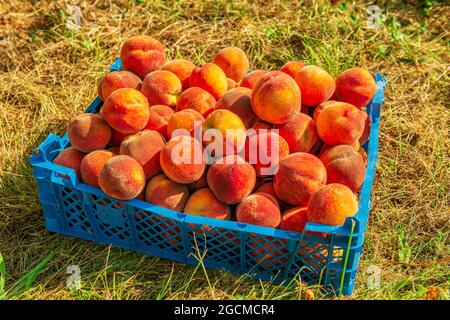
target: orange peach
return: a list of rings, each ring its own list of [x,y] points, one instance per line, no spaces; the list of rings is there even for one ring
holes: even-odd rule
[[[196,131],[201,132],[201,127],[205,120],[203,116],[198,112],[192,109],[185,109],[178,112],[174,113],[174,115],[169,119],[167,127],[167,134],[169,139],[173,138],[174,132],[177,135],[184,134],[188,134],[193,137]]]
[[[283,72],[279,71],[271,71],[262,76],[253,88],[251,96],[251,102],[253,110],[258,117],[270,123],[279,124],[286,123],[300,110],[301,104],[301,94],[298,86],[296,83],[290,76]]]
[[[318,152],[319,158],[324,154],[324,152],[337,145],[335,145],[323,144],[321,148],[319,154]],[[358,151],[360,149],[360,145],[358,141],[356,141],[352,144],[347,146],[351,146],[355,151]]]
[[[281,220],[280,229],[287,230],[285,231],[290,231],[302,233],[308,221],[307,216],[307,206],[297,206],[283,213]]]
[[[306,66],[305,63],[298,61],[290,61],[283,65],[280,69],[280,71],[284,72],[289,75],[294,79],[295,79],[297,75],[304,66]]]
[[[182,85],[182,90],[188,89],[189,85],[189,78],[191,74],[195,67],[195,65],[191,62],[187,60],[183,59],[175,59],[165,63],[161,68],[161,70],[164,70],[169,71],[175,74],[179,79]]]
[[[165,58],[165,49],[162,43],[152,37],[144,35],[129,37],[122,46],[120,54],[122,65],[122,69],[131,71],[142,79],[149,73],[158,69],[164,64]]]
[[[137,197],[145,187],[146,180],[144,171],[140,164],[134,159],[126,155],[118,155],[107,160],[100,172],[98,180],[99,187],[103,190],[103,192],[109,196],[123,200],[129,200]]]
[[[237,85],[236,81],[232,80],[234,79],[227,78],[227,91],[228,91],[236,87]]]
[[[338,100],[349,103],[357,107],[362,107],[367,105],[373,98],[376,92],[376,83],[374,78],[370,72],[362,68],[355,67],[347,70],[340,74],[336,79],[336,93]]]
[[[260,78],[265,74],[266,74],[266,71],[262,70],[255,70],[245,75],[245,77],[241,80],[240,85],[240,87],[245,87],[250,89],[254,89],[253,88]]]
[[[231,209],[229,205],[225,203],[220,201],[209,188],[203,188],[194,192],[189,198],[184,209],[184,213],[199,216],[224,220],[231,220]]]
[[[152,178],[147,185],[145,193],[145,197],[147,202],[172,210],[179,212],[182,212],[189,197],[189,191],[187,186],[185,185],[174,182],[167,178],[163,173]]]
[[[60,152],[57,157],[53,160],[53,163],[59,165],[70,168],[74,170],[78,178],[80,178],[80,171],[81,163],[83,159],[86,154],[78,150],[73,147],[68,147]]]
[[[236,221],[243,223],[245,223],[262,226],[276,228],[279,226],[281,219],[281,215],[280,210],[276,201],[272,196],[266,193],[262,192],[260,193],[255,193],[248,196],[237,206],[236,211]]]
[[[165,144],[165,140],[159,132],[152,130],[144,130],[135,134],[127,136],[120,145],[120,154],[127,155],[135,159],[143,168],[146,178],[149,179],[161,172],[161,169],[159,160],[161,151]]]
[[[360,147],[358,151],[359,155],[360,154],[364,161],[365,166],[367,167],[368,161],[368,156],[364,148]]]
[[[129,71],[124,70],[122,71],[113,71],[107,74],[100,79],[98,87],[98,95],[104,102],[108,96],[114,91],[121,88],[133,88],[137,90],[141,90],[142,81],[138,76],[133,73]]]
[[[184,184],[188,184],[200,179],[205,169],[206,165],[203,158],[201,142],[189,136],[182,135],[173,138],[166,143],[160,154],[160,164],[162,169],[168,178],[176,182]]]
[[[328,100],[321,103],[317,106],[314,108],[313,113],[313,120],[316,121],[318,116],[323,109],[332,104],[337,102],[339,101],[333,100]]]
[[[369,139],[371,127],[371,121],[370,117],[367,113],[366,111],[362,110],[361,111],[365,119],[365,125],[364,130],[358,141],[361,146],[363,144]]]
[[[234,113],[240,117],[246,128],[252,127],[258,120],[258,118],[252,109],[251,102],[251,90],[247,88],[238,87],[228,91],[218,100],[216,105],[216,109],[226,109]]]
[[[276,194],[273,184],[272,180],[271,182],[267,182],[263,184],[259,187],[256,190],[257,193],[263,192],[264,193],[270,194],[274,199],[276,199],[278,206],[279,204],[280,209],[283,205],[282,201],[280,200]]]
[[[296,205],[306,205],[313,193],[326,184],[327,178],[325,167],[319,159],[313,155],[306,153],[297,152],[289,155],[280,162],[278,171],[274,176],[273,182],[275,191],[278,197],[289,204]]]
[[[327,150],[321,155],[320,159],[323,163],[327,171],[327,183],[339,183],[348,187],[353,191],[359,190],[364,180],[365,172],[365,165],[364,160],[360,154],[353,147],[346,145],[337,145]]]
[[[199,87],[209,92],[216,100],[220,98],[227,90],[228,85],[227,82],[227,78],[225,74],[221,68],[215,64],[211,63],[206,63],[196,67],[193,71],[189,79],[189,83],[190,87]]]
[[[174,114],[174,110],[168,106],[162,105],[154,105],[149,108],[149,119],[144,129],[154,130],[158,132],[166,139],[168,139],[167,129],[168,123],[170,119]]]
[[[253,189],[256,181],[256,175],[253,167],[242,159],[242,158],[236,155],[230,155],[221,159],[212,165],[210,167],[207,173],[207,180],[208,184],[215,195],[220,201],[230,204],[234,204],[238,203],[247,196],[248,196]]]
[[[308,204],[308,209],[307,216],[309,222],[331,225],[342,225],[347,217],[356,215],[358,208],[358,203],[356,197],[350,189],[342,184],[333,183],[322,187],[313,194]]]
[[[316,106],[325,101],[329,99],[333,94],[335,90],[335,81],[333,77],[327,72],[321,68],[311,65],[302,68],[297,75],[295,80],[300,88],[302,97],[302,103],[307,106]]]
[[[278,129],[279,135],[285,139],[289,146],[289,150],[291,153],[298,152],[309,152],[316,143],[318,138],[316,127],[314,120],[309,116],[303,113],[296,113],[287,123],[279,125],[275,125],[273,129]]]
[[[224,72],[227,77],[235,81],[239,81],[244,77],[247,72],[249,68],[249,61],[244,51],[237,47],[228,47],[220,50],[215,56],[212,62],[219,66]]]
[[[257,122],[251,127],[257,132],[259,132],[261,130],[267,130],[267,131],[272,129],[273,127],[272,125],[268,123],[261,120],[257,120]]]
[[[203,188],[208,187],[206,178],[207,170],[206,168],[205,170],[201,177],[197,180],[193,182],[188,185],[189,189],[189,190],[194,191]]]
[[[98,187],[98,178],[101,170],[106,162],[111,158],[116,155],[112,152],[107,150],[99,149],[101,150],[96,150],[90,153],[84,157],[81,163],[80,170],[82,181],[87,184],[93,186]]]
[[[344,102],[339,102],[328,105],[320,112],[317,117],[316,125],[319,137],[327,144],[331,145],[342,144],[347,144],[351,145],[357,141],[360,138],[364,131],[365,121],[363,113],[358,109],[352,105]]]
[[[130,88],[122,88],[114,91],[106,100],[101,109],[101,115],[108,123],[112,128],[124,134],[136,133],[144,128],[148,121],[149,117],[149,105],[146,97],[138,90]]]
[[[123,133],[122,133],[112,128],[111,129],[111,138],[108,144],[112,147],[116,147],[120,146],[120,145],[123,140],[128,135]]]
[[[76,116],[69,122],[67,131],[70,143],[75,149],[87,153],[98,149],[102,149],[109,143],[111,136],[111,129],[107,122],[98,114],[92,114],[87,113]]]
[[[179,111],[187,109],[192,109],[200,113],[204,118],[215,109],[216,101],[210,93],[203,89],[198,87],[192,87],[185,90],[180,96],[177,102],[176,106],[176,110]]]
[[[179,79],[174,73],[164,70],[157,70],[148,74],[144,79],[142,83],[141,91],[147,99],[150,106],[160,104],[169,106],[175,108],[178,97],[182,91],[182,87],[181,83]]]

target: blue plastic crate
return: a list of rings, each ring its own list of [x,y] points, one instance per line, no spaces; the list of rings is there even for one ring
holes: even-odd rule
[[[374,98],[367,107],[372,123],[369,141],[364,146],[368,155],[368,163],[359,201],[359,212],[353,217],[348,217],[343,226],[331,226],[308,223],[303,234],[229,221],[223,221],[179,213],[139,200],[122,201],[105,195],[101,190],[78,181],[74,170],[51,163],[53,159],[70,144],[66,135],[62,137],[51,134],[33,153],[30,159],[37,184],[47,230],[53,232],[124,248],[185,263],[197,264],[200,255],[206,267],[226,270],[233,273],[250,275],[255,278],[278,283],[293,284],[295,278],[310,284],[319,283],[332,294],[350,295],[353,290],[370,209],[370,195],[376,167],[378,152],[380,109],[384,99],[385,78],[376,72],[377,91]],[[98,96],[85,112],[98,113],[102,103]],[[120,60],[116,60],[110,70],[120,70]],[[322,232],[327,236],[307,235],[306,231]]]

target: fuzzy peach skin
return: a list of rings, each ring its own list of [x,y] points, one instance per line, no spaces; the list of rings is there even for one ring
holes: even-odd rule
[[[80,170],[81,177],[83,182],[89,185],[93,186],[98,187],[98,178],[101,170],[106,162],[115,155],[117,155],[110,151],[101,149],[102,150],[96,150],[86,155],[83,159],[81,163]]]
[[[266,182],[264,183],[256,189],[257,194],[258,193],[262,193],[261,192],[269,194],[276,200],[279,207],[281,208],[283,205],[282,201],[280,200],[276,194],[272,181],[268,182]]]
[[[208,187],[206,177],[207,171],[207,167],[201,177],[197,180],[193,182],[188,185],[190,191],[194,191],[203,188]]]
[[[226,109],[234,113],[239,116],[247,129],[251,127],[258,121],[258,117],[256,115],[253,111],[251,103],[251,90],[247,88],[237,87],[226,92],[217,102],[215,108],[218,109]]]
[[[216,101],[210,93],[203,89],[198,87],[192,87],[187,89],[180,95],[176,105],[176,110],[179,111],[187,109],[192,109],[200,113],[204,118],[215,109]]]
[[[160,161],[159,162],[160,153],[166,142],[163,136],[155,130],[144,130],[135,134],[127,136],[122,142],[120,146],[120,154],[127,155],[135,159],[143,168],[146,178],[149,179],[161,172]]]
[[[364,148],[360,147],[358,151],[359,155],[360,154],[364,161],[365,166],[367,167],[368,161],[368,156]]]
[[[240,117],[234,113],[226,109],[219,109],[212,112],[207,116],[203,125],[204,139],[204,145],[207,146],[211,143],[215,144],[211,147],[217,146],[217,148],[214,148],[216,153],[219,152],[218,147],[214,142],[215,136],[209,137],[207,135],[215,131],[208,132],[208,130],[213,129],[220,133],[223,139],[222,142],[223,149],[222,150],[222,155],[226,155],[238,152],[244,148],[246,139],[246,128]]]
[[[183,212],[192,215],[205,217],[218,219],[223,220],[231,220],[231,209],[229,205],[217,199],[213,192],[208,188],[203,188],[194,192],[189,198],[187,202]]]
[[[353,145],[360,138],[364,131],[365,121],[363,113],[357,108],[350,104],[343,102],[337,102],[329,105],[322,110],[317,117],[316,125],[319,136],[323,142],[330,145],[345,144]]]
[[[188,184],[200,179],[206,167],[203,157],[201,144],[195,139],[189,136],[182,135],[173,138],[166,143],[160,154],[160,164],[162,169],[168,178],[176,182],[184,184]]]
[[[278,169],[279,162],[289,155],[289,146],[285,139],[273,131],[261,131],[250,135],[249,135],[245,145],[245,155],[246,161],[253,165],[257,176],[270,176],[276,173]]]
[[[276,201],[272,196],[266,193],[260,192],[262,193],[255,193],[248,196],[237,206],[236,211],[236,221],[243,223],[245,223],[262,226],[276,228],[279,226],[281,219],[281,215],[280,210]]]
[[[342,225],[347,217],[354,216],[358,210],[358,203],[356,197],[350,189],[342,184],[333,183],[322,187],[316,192],[312,196],[308,204],[308,211],[307,213],[308,221],[315,223],[330,225]]]
[[[321,103],[329,99],[333,94],[335,90],[335,81],[333,77],[327,72],[323,69],[316,66],[310,65],[302,68],[297,75],[295,80],[300,88],[302,96],[302,103],[305,105],[310,107],[319,105]]]
[[[280,229],[287,230],[285,231],[290,231],[302,233],[308,221],[307,214],[307,206],[297,206],[283,213],[281,220]]]
[[[259,132],[261,130],[271,130],[273,127],[274,126],[266,122],[259,119],[252,127],[255,131]]]
[[[370,117],[366,111],[365,110],[361,110],[365,120],[365,125],[364,130],[362,134],[358,140],[359,144],[362,145],[369,139],[371,127],[371,121]]]
[[[203,116],[198,112],[192,109],[187,109],[174,113],[174,115],[169,119],[167,127],[167,134],[169,139],[173,138],[174,133],[180,134],[184,134],[182,131],[188,132],[190,136],[194,136],[194,135],[197,130],[201,131],[201,127],[205,120]],[[179,129],[184,129],[181,131],[175,132]]]
[[[174,113],[173,109],[167,106],[163,105],[154,105],[149,108],[149,119],[144,129],[154,130],[158,132],[166,139],[168,139],[167,130],[168,122]]]
[[[142,81],[138,76],[133,73],[129,71],[124,70],[122,71],[113,71],[109,73],[104,76],[99,80],[98,89],[98,95],[102,101],[105,101],[108,96],[114,91],[121,88],[133,88],[137,90],[141,90]]]
[[[280,70],[281,71],[289,75],[294,79],[295,79],[297,75],[304,66],[306,66],[307,65],[302,62],[298,61],[292,61],[288,62],[281,67]]]
[[[213,63],[219,66],[223,70],[227,77],[235,81],[239,81],[244,77],[247,72],[249,68],[249,61],[245,52],[241,49],[237,47],[228,47],[221,50],[214,56]]]
[[[157,70],[148,74],[144,79],[142,83],[141,91],[147,99],[150,106],[160,104],[169,106],[175,108],[178,98],[182,91],[182,86],[180,81],[178,77],[173,73],[168,71],[162,70]]]
[[[347,145],[337,145],[327,150],[321,155],[320,159],[323,163],[327,171],[327,183],[339,183],[347,186],[353,191],[359,190],[364,180],[365,174],[365,169],[366,169],[363,157],[352,147]]]
[[[240,87],[245,87],[251,89],[252,89],[262,76],[266,74],[266,71],[262,70],[255,70],[251,72],[244,76],[240,83]]]
[[[108,123],[112,128],[124,134],[128,134],[135,133],[143,129],[147,124],[149,117],[149,105],[146,97],[138,90],[130,88],[120,88],[122,89],[115,90],[106,100],[101,109],[101,115]]]
[[[144,35],[137,35],[139,36],[134,36],[127,39],[122,46],[120,54],[122,65],[122,69],[131,71],[142,79],[149,73],[158,69],[165,63],[165,49],[162,43],[152,37]]]
[[[147,202],[172,210],[179,212],[182,212],[189,197],[189,191],[187,186],[182,184],[177,183],[167,178],[163,173],[152,178],[147,185],[145,193],[145,198]]]
[[[137,197],[145,187],[146,179],[144,171],[140,164],[134,159],[126,155],[118,155],[107,160],[99,174],[98,183],[103,192],[109,196],[123,200],[129,200]]]
[[[249,195],[254,188],[256,180],[256,175],[253,167],[237,155],[230,155],[221,159],[209,167],[207,174],[207,182],[212,191],[220,201],[230,204],[236,204]]]
[[[102,149],[109,143],[111,136],[111,129],[107,122],[98,114],[92,114],[86,113],[77,116],[69,121],[67,131],[70,143],[77,150],[87,153],[98,149]]]
[[[207,91],[217,100],[226,92],[228,87],[227,78],[225,74],[221,68],[215,64],[211,63],[206,63],[196,67],[191,74],[189,79],[189,83],[190,87],[199,87]]]
[[[109,146],[114,147],[118,147],[128,134],[125,134],[118,131],[112,128],[111,129],[111,137],[109,142]]]
[[[327,175],[325,167],[319,159],[313,155],[306,153],[297,152],[289,155],[280,162],[278,171],[274,176],[273,180],[275,192],[280,199],[289,204],[296,205],[306,205],[313,193],[326,184],[327,180]]]
[[[287,123],[279,125],[275,125],[273,129],[278,129],[279,135],[285,139],[289,146],[289,150],[291,153],[298,152],[309,152],[316,143],[318,139],[318,136],[315,123],[313,119],[306,114],[302,113],[296,113]]]
[[[321,103],[313,109],[313,116],[312,116],[314,121],[317,121],[317,118],[321,111],[328,106],[339,101],[334,100],[328,100]]]
[[[373,98],[376,92],[376,83],[374,78],[371,73],[362,68],[356,67],[345,71],[336,78],[336,95],[339,101],[347,102],[357,107],[362,107],[367,105]]]
[[[321,148],[319,154],[318,152],[319,158],[324,154],[324,152],[337,145],[335,145],[323,144]],[[355,151],[358,151],[360,149],[360,145],[358,141],[356,141],[352,144],[347,146],[351,146]]]
[[[53,160],[53,163],[59,165],[70,168],[72,168],[75,172],[78,178],[80,178],[81,177],[80,172],[81,163],[86,154],[78,150],[73,147],[68,147],[60,152],[57,157]]]
[[[161,68],[161,70],[164,70],[169,71],[175,74],[179,79],[182,85],[182,90],[188,89],[189,85],[189,78],[191,74],[195,67],[195,65],[191,62],[187,60],[183,59],[175,59],[165,63]]]
[[[251,102],[253,110],[258,117],[270,123],[277,124],[287,123],[300,109],[301,105],[301,95],[299,87],[291,77],[285,73],[280,71],[271,71],[262,76],[253,88],[251,96]]]
[[[232,80],[234,79],[227,78],[227,91],[231,90],[232,89],[237,87],[237,85],[236,81]]]

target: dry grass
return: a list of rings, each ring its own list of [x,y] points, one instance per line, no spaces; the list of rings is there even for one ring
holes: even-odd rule
[[[5,288],[9,291],[7,297],[17,299],[88,299],[197,298],[234,299],[296,299],[304,297],[304,288],[288,289],[217,271],[208,271],[152,257],[47,233],[44,228],[35,186],[27,160],[29,153],[51,132],[62,133],[69,118],[83,111],[96,94],[95,82],[117,55],[121,44],[128,36],[144,33],[160,38],[167,47],[170,57],[185,57],[195,62],[208,61],[218,49],[228,45],[239,45],[249,54],[253,68],[274,69],[291,59],[300,59],[323,66],[335,74],[355,64],[385,74],[388,79],[387,98],[382,111],[379,164],[373,191],[372,210],[354,297],[361,299],[425,299],[427,289],[434,288],[440,298],[448,299],[449,277],[448,259],[449,255],[449,80],[449,7],[437,1],[427,17],[416,1],[377,1],[384,14],[384,26],[378,30],[367,30],[365,5],[358,1],[344,1],[345,6],[333,7],[326,1],[302,1],[294,4],[289,1],[203,1],[70,1],[80,6],[83,14],[81,31],[74,32],[66,28],[67,2],[11,0],[0,4],[0,180],[0,250],[7,270]],[[66,286],[66,267],[72,263],[81,267],[83,286],[81,290],[69,290]],[[371,265],[378,265],[382,270],[381,289],[368,289],[366,269]]]

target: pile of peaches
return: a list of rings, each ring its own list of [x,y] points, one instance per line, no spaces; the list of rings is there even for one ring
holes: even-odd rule
[[[67,130],[71,146],[62,150],[53,163],[72,168],[83,183],[100,188],[106,195],[123,200],[138,199],[179,212],[206,217],[302,232],[307,222],[341,226],[347,217],[355,215],[358,210],[358,193],[364,180],[368,156],[360,146],[367,141],[370,130],[370,119],[364,108],[375,95],[376,83],[371,73],[364,69],[356,67],[347,70],[335,78],[322,68],[297,61],[288,62],[277,71],[256,70],[249,72],[249,61],[244,51],[236,47],[228,47],[217,52],[212,61],[197,66],[185,59],[166,61],[165,48],[161,42],[151,37],[142,35],[128,38],[121,49],[122,70],[108,73],[98,81],[98,94],[103,103],[99,114],[81,114],[70,121]]]

